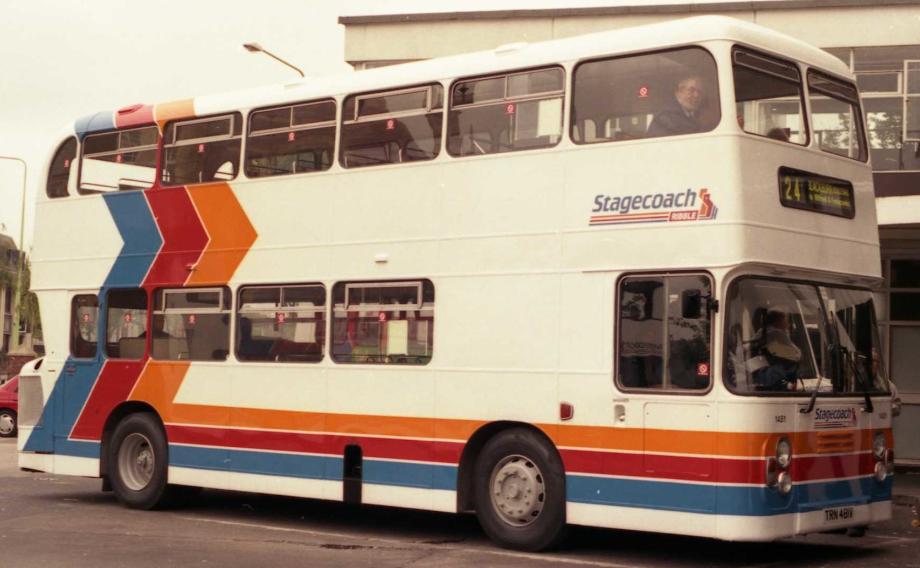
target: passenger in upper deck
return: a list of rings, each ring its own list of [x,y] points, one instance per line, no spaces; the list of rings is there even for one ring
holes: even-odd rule
[[[705,92],[702,79],[697,75],[686,75],[678,82],[674,94],[674,98],[669,101],[662,110],[657,113],[648,128],[647,137],[654,137],[684,134],[699,132],[703,130],[700,120],[700,111],[704,100]]]

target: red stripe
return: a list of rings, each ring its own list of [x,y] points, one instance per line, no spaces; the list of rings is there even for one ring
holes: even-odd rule
[[[360,445],[364,457],[458,464],[464,444],[453,442],[381,438],[347,435],[321,434],[214,428],[179,425],[166,425],[170,443],[204,445],[252,450],[277,451],[331,455],[342,455],[346,445],[355,444]]]
[[[575,473],[692,481],[707,481],[738,484],[764,484],[766,477],[766,459],[729,459],[686,456],[649,455],[564,449],[560,451],[567,472]],[[864,476],[873,474],[875,463],[874,458],[869,454],[845,455],[794,457],[791,467],[792,478],[796,482]]]
[[[182,286],[189,277],[191,270],[200,257],[209,239],[185,187],[152,189],[144,191],[163,239],[163,246],[154,261],[144,281],[144,286]]]
[[[126,399],[137,381],[144,366],[144,361],[129,361],[123,362],[110,360],[105,363],[97,379],[92,391],[71,432],[70,438],[96,441],[100,440],[106,419],[115,407]]]

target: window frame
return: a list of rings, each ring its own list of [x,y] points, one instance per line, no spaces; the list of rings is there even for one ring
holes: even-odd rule
[[[79,166],[76,187],[78,195],[92,195],[110,193],[117,193],[123,191],[144,191],[156,187],[160,179],[160,170],[162,155],[163,136],[155,124],[145,124],[122,128],[116,128],[87,133],[79,142],[78,148]],[[115,155],[128,152],[139,152],[155,150],[154,173],[154,179],[147,188],[136,188],[104,190],[83,189],[84,161],[86,157]],[[121,134],[128,132],[146,129],[157,129],[156,143],[152,145],[134,146],[129,146],[127,151],[121,149]],[[87,154],[86,149],[86,140],[93,137],[113,134],[118,133],[117,149],[113,151],[99,152]]]
[[[568,81],[569,89],[567,97],[569,101],[568,108],[568,137],[570,142],[577,146],[587,146],[627,141],[609,138],[592,141],[577,141],[574,135],[576,125],[574,119],[576,80],[579,68],[583,65],[594,63],[624,59],[635,57],[653,55],[691,49],[699,50],[705,53],[711,61],[715,70],[714,77],[717,81],[716,92],[719,97],[719,120],[708,130],[696,133],[638,138],[628,141],[632,142],[651,140],[668,139],[678,136],[689,136],[709,134],[719,129],[724,120],[722,109],[723,88],[719,79],[720,67],[717,59],[710,49],[703,45],[690,43],[661,49],[598,56],[577,61],[573,66]]]
[[[319,173],[330,170],[335,164],[335,158],[340,130],[339,125],[340,104],[335,98],[325,97],[324,98],[267,106],[251,109],[244,120],[245,126],[243,133],[242,165],[241,170],[246,179],[261,180],[267,178]],[[321,170],[294,172],[262,176],[250,176],[248,172],[248,161],[250,157],[250,139],[290,132],[297,132],[315,130],[334,127],[332,151],[329,167]],[[319,123],[311,123],[307,125],[293,125],[293,110],[297,107],[323,104],[332,103],[334,112],[332,120]],[[255,131],[252,130],[252,122],[255,115],[261,112],[284,109],[290,109],[289,126]]]
[[[97,360],[100,354],[99,328],[102,321],[102,311],[98,292],[88,294],[74,294],[71,298],[70,321],[69,356],[75,360],[82,361]],[[97,311],[95,324],[97,336],[93,355],[86,357],[75,355],[75,349],[74,349],[76,338],[75,332],[76,330],[74,326],[76,322],[75,318],[78,298],[83,298],[88,297],[95,298],[95,307]]]
[[[156,187],[164,188],[193,186],[212,183],[228,183],[239,178],[244,166],[246,130],[246,120],[242,119],[242,110],[233,110],[200,117],[189,117],[170,120],[163,125],[162,132],[159,138],[158,166],[156,176]],[[231,141],[238,138],[240,142],[237,166],[233,177],[227,180],[214,179],[207,181],[188,183],[173,183],[164,181],[163,176],[166,170],[166,153],[168,148],[180,147],[218,142]],[[231,129],[229,135],[218,135],[175,142],[179,125],[194,124],[210,122],[221,118],[230,118],[230,125]],[[238,136],[234,134],[237,116],[240,120],[240,132]],[[165,135],[173,126],[172,135],[173,142],[168,142]]]
[[[719,310],[714,308],[709,315],[709,369],[708,386],[704,389],[659,389],[624,386],[620,380],[620,343],[622,335],[622,319],[620,313],[620,303],[622,299],[621,286],[623,281],[630,278],[665,278],[687,276],[702,276],[708,279],[710,286],[710,300],[718,303],[716,284],[716,280],[710,271],[704,269],[692,270],[637,272],[625,272],[619,275],[614,284],[614,311],[613,366],[613,380],[615,389],[621,393],[648,395],[679,395],[700,397],[708,394],[713,391],[716,380],[716,368],[713,364],[715,352],[716,326]],[[663,374],[667,368],[667,362],[662,360],[662,368]]]
[[[443,141],[445,152],[453,158],[466,158],[497,154],[509,154],[522,151],[541,150],[557,147],[565,137],[565,133],[568,114],[568,108],[567,96],[570,91],[570,77],[564,65],[555,63],[532,67],[456,78],[448,84],[445,100],[445,119]],[[454,109],[463,110],[494,106],[498,104],[521,103],[544,100],[551,100],[560,98],[561,106],[559,135],[555,143],[536,147],[515,149],[503,152],[490,152],[482,154],[455,154],[451,152],[448,140],[450,133],[451,113]],[[561,89],[525,95],[509,95],[509,85],[512,77],[520,76],[547,70],[559,70],[561,74]],[[455,105],[454,100],[454,90],[460,83],[480,81],[492,79],[504,79],[503,97],[481,102]]]
[[[856,94],[856,100],[845,100],[841,96],[819,88],[815,89],[815,93],[835,101],[849,104],[856,108],[853,114],[856,127],[854,136],[858,139],[860,152],[857,158],[828,151],[818,146],[814,148],[824,153],[862,163],[868,163],[870,152],[869,142],[864,122],[865,115],[859,92],[855,82],[834,75],[818,68],[810,67],[806,70],[805,83],[808,92],[809,104],[808,109],[809,115],[813,115],[811,101],[812,88],[811,77],[816,76],[832,83],[842,83],[852,88]],[[906,122],[902,116],[902,121]]]
[[[324,283],[315,281],[302,283],[262,284],[252,284],[240,285],[236,291],[236,305],[233,311],[235,331],[232,338],[233,346],[233,354],[236,361],[243,364],[309,364],[313,365],[321,363],[326,359],[326,351],[331,333],[331,315],[330,303],[331,295]],[[323,339],[320,349],[320,358],[314,361],[272,360],[246,359],[239,357],[240,319],[242,314],[255,313],[275,313],[282,311],[308,311],[302,308],[289,308],[285,310],[283,306],[279,306],[272,308],[243,308],[242,295],[245,290],[279,288],[279,303],[284,303],[284,288],[305,288],[307,287],[317,288],[323,290],[324,302],[321,306],[316,306],[311,310],[314,314],[319,313],[323,314]]]
[[[736,63],[736,54],[740,52],[754,57],[758,57],[769,62],[783,64],[794,67],[798,75],[797,81],[799,88],[799,101],[801,112],[802,125],[805,136],[804,141],[800,143],[789,140],[785,141],[787,143],[804,148],[810,147],[813,140],[810,107],[810,100],[808,100],[806,75],[802,73],[803,67],[799,62],[779,56],[742,44],[733,44],[731,51],[732,102],[733,108],[738,102],[735,96],[735,78],[734,69],[735,65],[739,65],[752,71],[769,75],[777,79],[791,83],[791,78],[762,68],[755,67],[741,63]],[[763,138],[780,142],[785,142],[765,135],[748,131],[739,123],[738,127],[741,132],[759,138]]]

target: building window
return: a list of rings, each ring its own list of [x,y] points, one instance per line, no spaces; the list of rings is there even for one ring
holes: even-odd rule
[[[161,178],[164,185],[185,185],[218,181],[230,181],[238,175],[241,147],[242,118],[240,112],[214,117],[173,122],[167,125],[164,137],[164,164]]]
[[[809,143],[805,119],[802,81],[798,67],[792,63],[743,49],[734,49],[733,54],[733,73],[735,86],[736,114],[739,125],[745,132],[778,140],[803,145]]]
[[[98,297],[94,294],[74,296],[71,309],[71,336],[70,340],[71,356],[75,358],[92,358],[96,356],[98,342],[97,338],[98,332],[99,304]]]
[[[686,48],[677,50],[599,60],[582,63],[575,68],[571,132],[572,140],[579,144],[627,140],[704,132],[712,130],[720,121],[719,91],[715,61],[709,53],[701,48]]]
[[[74,167],[77,149],[77,143],[76,138],[72,137],[63,142],[59,147],[55,154],[50,167],[46,189],[46,193],[49,198],[54,198],[65,197],[69,195],[71,189],[75,186],[76,174],[78,168]]]
[[[251,178],[323,171],[331,167],[336,131],[336,106],[333,100],[255,111],[251,114],[247,139],[245,167],[246,175]]]
[[[167,360],[217,361],[225,360],[229,354],[230,315],[229,304],[230,298],[229,289],[223,288],[179,289],[163,289],[156,292],[153,320],[152,355],[154,359]]]
[[[402,364],[426,364],[431,360],[433,343],[434,299],[434,285],[428,280],[409,281],[363,282],[340,282],[333,287],[332,359],[340,363]]]
[[[811,108],[812,126],[818,147],[823,151],[862,161],[867,160],[867,152],[865,147],[858,92],[854,85],[810,70],[808,76],[809,97]]]
[[[684,391],[705,391],[710,385],[711,322],[710,318],[711,282],[707,275],[672,275],[629,276],[622,279],[619,284],[618,337],[618,366],[617,383],[623,390]]]
[[[561,68],[552,68],[458,81],[452,86],[448,130],[447,150],[453,156],[478,155],[555,146],[561,138],[563,114],[564,72]]]
[[[359,95],[352,95],[346,98],[343,107],[340,159],[343,167],[350,168],[429,160],[436,158],[440,151],[443,108],[443,88],[438,84]]]
[[[147,331],[147,293],[141,289],[130,289],[126,290],[114,290],[109,292],[106,299],[106,355],[111,358],[124,359],[140,359],[144,356]]]
[[[156,126],[138,128],[87,135],[83,142],[80,173],[79,192],[85,194],[135,189],[144,189],[152,187],[155,180],[157,154],[158,130]]]
[[[326,290],[321,284],[309,285],[269,286],[245,286],[239,292],[236,356],[242,361],[316,362],[323,359],[326,320],[325,316]]]

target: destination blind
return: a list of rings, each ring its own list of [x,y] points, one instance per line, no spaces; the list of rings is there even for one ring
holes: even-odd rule
[[[815,174],[781,166],[779,170],[779,189],[781,202],[784,206],[853,219],[855,215],[854,191],[852,183],[848,181]]]

